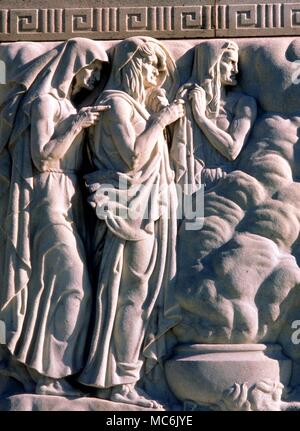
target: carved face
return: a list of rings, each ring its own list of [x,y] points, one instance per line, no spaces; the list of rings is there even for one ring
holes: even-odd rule
[[[224,85],[229,85],[233,86],[237,84],[236,75],[238,72],[238,52],[234,50],[229,50],[224,52],[220,61],[220,76],[221,84]]]
[[[100,80],[101,76],[102,64],[102,62],[95,60],[94,62],[87,66],[83,68],[77,73],[76,78],[76,85],[77,89],[81,89],[84,88],[89,90],[93,90],[96,85]]]
[[[143,59],[142,70],[144,88],[146,89],[148,88],[157,86],[158,82],[159,71],[158,68],[158,61],[157,56],[154,54]]]

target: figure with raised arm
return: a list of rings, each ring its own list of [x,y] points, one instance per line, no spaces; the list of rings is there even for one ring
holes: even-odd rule
[[[84,130],[97,122],[101,113],[109,107],[86,107],[77,111],[71,100],[83,89],[92,90],[100,78],[102,65],[108,61],[106,53],[99,43],[84,38],[75,38],[64,43],[36,59],[24,73],[23,95],[15,114],[8,146],[12,162],[12,171],[8,209],[6,219],[6,239],[4,286],[1,291],[1,319],[6,324],[6,344],[13,357],[29,369],[36,382],[36,394],[72,395],[77,393],[64,378],[79,372],[83,368],[86,340],[91,310],[91,288],[85,247],[86,229],[83,209],[84,205],[81,183],[84,144],[83,139]]]
[[[170,167],[168,147],[164,134],[165,127],[179,119],[184,113],[183,104],[176,100],[169,105],[159,89],[166,80],[175,84],[175,67],[169,53],[160,42],[148,37],[134,37],[123,41],[115,48],[111,77],[98,103],[110,105],[111,109],[103,114],[92,135],[91,152],[96,171],[86,178],[91,194],[90,200],[95,209],[99,219],[95,235],[95,256],[99,270],[96,306],[96,319],[92,341],[87,363],[79,379],[82,383],[104,390],[110,390],[110,400],[155,408],[159,404],[139,388],[138,382],[167,352],[166,332],[179,320],[178,308],[170,291],[176,268],[175,248],[176,244],[176,209],[177,203],[173,172]],[[171,96],[172,91],[169,87],[167,94]],[[157,97],[152,96],[155,90]]]
[[[174,132],[171,155],[176,175],[176,182],[185,187],[188,194],[195,192],[204,184],[207,191],[212,187],[229,172],[235,169],[235,161],[246,143],[255,120],[257,111],[256,102],[254,98],[238,91],[232,91],[237,84],[238,62],[238,46],[234,41],[217,40],[210,42],[204,42],[196,46],[191,80],[180,88],[177,96],[186,99],[186,117],[177,122]]]

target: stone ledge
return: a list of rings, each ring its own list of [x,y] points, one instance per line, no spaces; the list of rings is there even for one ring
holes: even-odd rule
[[[23,394],[19,395],[16,395],[0,400],[0,411],[102,411],[106,412],[117,411],[161,411],[163,410],[152,409],[148,409],[133,405],[122,403],[117,403],[97,398],[81,397],[83,398],[73,398],[73,399],[60,396],[53,396],[29,394]]]

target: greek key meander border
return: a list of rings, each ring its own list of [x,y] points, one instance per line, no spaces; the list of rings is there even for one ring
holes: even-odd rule
[[[150,34],[158,38],[205,38],[229,36],[233,37],[254,36],[268,36],[300,35],[300,3],[290,3],[271,1],[264,4],[241,4],[237,3],[216,5],[156,6],[120,7],[56,8],[0,9],[0,41],[33,40],[60,40],[70,37],[80,36],[98,39],[117,39],[142,34]]]

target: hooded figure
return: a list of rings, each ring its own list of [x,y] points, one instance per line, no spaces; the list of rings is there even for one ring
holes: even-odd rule
[[[238,47],[235,42],[224,40],[218,40],[211,42],[206,42],[196,45],[192,75],[189,83],[184,85],[179,91],[186,101],[186,116],[179,121],[175,127],[171,152],[171,156],[176,174],[176,182],[185,188],[187,194],[193,193],[200,189],[203,182],[207,190],[234,168],[232,161],[237,157],[247,138],[256,116],[256,104],[254,99],[241,93],[232,93],[225,94],[225,87],[236,85],[235,75],[239,72],[237,67],[238,57]],[[201,118],[197,119],[197,109],[193,103],[194,95],[202,91],[202,102],[203,106]]]
[[[28,43],[21,43],[16,53],[16,44],[11,44],[1,49],[1,59],[6,66],[5,75],[5,84],[0,85],[0,134],[1,138],[0,145],[0,197],[1,201],[0,212],[0,268],[3,273],[4,269],[5,233],[4,227],[9,195],[9,189],[11,173],[11,160],[8,148],[8,143],[15,123],[15,119],[19,104],[27,90],[28,90],[36,78],[50,61],[57,57],[59,50],[62,46],[55,50],[54,49],[39,56],[33,60],[32,51],[28,49]]]
[[[84,351],[90,311],[90,283],[87,269],[84,245],[85,229],[80,177],[83,160],[83,128],[88,126],[83,121],[83,115],[77,112],[69,99],[80,75],[93,86],[93,74],[108,58],[102,47],[96,42],[80,38],[72,39],[33,61],[18,79],[18,93],[10,95],[11,111],[5,109],[2,113],[8,132],[7,146],[12,160],[8,207],[5,226],[6,240],[4,286],[1,290],[1,318],[6,324],[6,344],[11,353],[21,362],[36,371],[39,384],[37,390],[43,393],[44,376],[54,379],[61,379],[79,371],[83,368]],[[44,385],[44,393],[49,393]]]
[[[150,92],[165,83],[168,94],[172,97],[176,83],[174,62],[162,44],[150,37],[135,37],[122,41],[115,49],[111,77],[98,103],[111,105],[111,109],[102,116],[91,136],[91,152],[96,171],[86,177],[91,194],[91,199],[99,219],[95,234],[95,266],[98,270],[98,287],[96,303],[96,319],[88,361],[79,379],[81,383],[99,388],[112,388],[111,400],[155,407],[157,405],[135,389],[136,382],[146,373],[166,354],[168,350],[166,332],[180,320],[179,310],[170,291],[176,268],[175,250],[176,238],[176,191],[173,179],[174,174],[169,165],[168,147],[163,133],[164,127],[180,117],[180,108],[174,103],[155,116],[151,116],[147,108],[147,99]],[[174,115],[170,117],[171,110]]]

